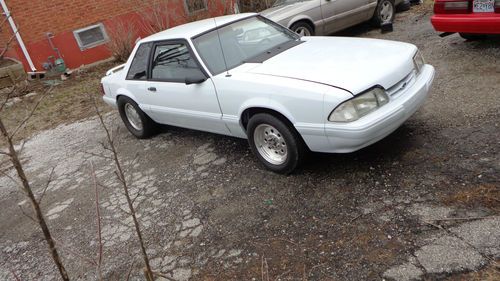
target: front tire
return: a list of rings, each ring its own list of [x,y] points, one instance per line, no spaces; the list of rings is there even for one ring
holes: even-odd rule
[[[260,113],[253,116],[249,121],[247,129],[248,140],[252,151],[263,165],[268,169],[274,172],[282,174],[290,174],[300,165],[303,160],[306,150],[303,141],[298,133],[286,121],[266,113]]]
[[[378,3],[377,7],[376,7],[374,15],[372,19],[372,23],[376,26],[380,26],[385,23],[391,23],[394,21],[396,10],[394,0],[380,0]]]
[[[290,28],[292,31],[300,35],[301,36],[314,36],[314,28],[308,23],[303,21],[299,21],[301,22],[294,23]]]
[[[118,97],[117,103],[118,109],[122,120],[129,131],[137,138],[142,139],[150,137],[156,130],[156,123],[140,109],[136,102],[129,98],[124,96]]]

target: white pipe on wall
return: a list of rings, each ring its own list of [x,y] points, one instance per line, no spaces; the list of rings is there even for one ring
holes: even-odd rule
[[[33,63],[24,43],[17,27],[4,0],[0,0],[0,5],[1,3],[5,16],[7,17],[11,27],[15,35],[19,45],[30,67],[33,72],[37,71]]]

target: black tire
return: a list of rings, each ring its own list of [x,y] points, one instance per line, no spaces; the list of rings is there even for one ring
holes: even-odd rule
[[[292,125],[287,121],[267,113],[259,113],[250,118],[247,128],[248,142],[253,153],[266,168],[276,173],[285,174],[290,174],[301,164],[307,151],[306,146],[301,137]],[[286,160],[281,164],[274,164],[265,159],[257,147],[254,134],[259,125],[270,125],[278,130],[278,135],[281,135],[286,144],[287,151]]]
[[[471,41],[483,40],[484,39],[488,37],[486,35],[478,34],[463,33],[459,33],[460,36],[464,39]]]
[[[129,98],[125,96],[118,97],[117,103],[118,109],[122,120],[129,131],[136,137],[140,139],[144,139],[149,137],[155,133],[157,128],[157,124],[148,116],[140,109],[136,102]],[[125,107],[129,105],[133,107],[136,111],[142,123],[142,129],[138,129],[133,126],[127,117],[127,115],[125,112]]]
[[[309,23],[302,21],[300,21],[295,23],[289,28],[294,32],[300,34],[299,32],[301,29],[306,30],[309,34],[304,35],[307,36],[313,36],[315,35],[313,25],[312,27]]]
[[[392,9],[392,14],[386,21],[391,23],[394,21],[396,10],[394,0],[379,0],[373,16],[371,21],[374,25],[378,27],[381,26],[384,21],[383,17],[381,14],[382,10],[385,5],[390,5]]]
[[[403,12],[407,11],[411,9],[411,4],[409,0],[405,0],[405,1],[397,6],[397,12]]]

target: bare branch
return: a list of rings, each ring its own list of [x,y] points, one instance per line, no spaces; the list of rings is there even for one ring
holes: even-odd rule
[[[38,200],[37,199],[38,204],[40,204],[46,192],[46,191],[50,185],[51,181],[52,183],[54,173],[55,171],[55,167],[53,167],[49,175],[49,177],[43,190]]]
[[[135,263],[133,260],[132,262],[126,276],[126,279],[124,280],[129,281],[130,279],[131,273],[135,264]]]
[[[21,205],[18,205],[19,208],[24,216],[25,216],[29,219],[36,223],[38,223],[37,220],[30,215],[25,212]]]
[[[0,170],[0,174],[1,174],[9,179],[13,182],[23,191],[24,191],[24,188],[22,184],[14,178],[2,170]]]
[[[97,271],[99,278],[99,280],[103,281],[101,266],[102,266],[103,248],[102,237],[101,220],[99,202],[99,193],[96,175],[94,166],[92,160],[90,163],[91,169],[91,173],[94,187],[95,191],[96,209],[97,223],[98,247],[98,254]]]
[[[110,160],[113,160],[113,158],[109,156],[104,155],[91,152],[84,152],[84,153],[89,155],[92,156],[99,158]]]
[[[153,272],[150,265],[149,258],[147,254],[144,241],[142,237],[142,232],[139,223],[137,219],[136,212],[131,199],[129,191],[129,186],[126,180],[122,166],[121,162],[120,162],[117,150],[115,146],[115,143],[109,130],[105,123],[104,119],[97,105],[97,103],[94,97],[90,96],[93,102],[94,107],[97,116],[100,122],[101,126],[105,132],[107,141],[115,163],[116,169],[115,173],[117,177],[122,184],[124,194],[127,202],[128,208],[134,224],[136,234],[139,241],[141,252],[144,260],[145,266],[145,276],[148,281],[153,281],[154,277]]]
[[[456,221],[471,220],[488,219],[498,217],[494,215],[490,216],[476,217],[465,217],[449,218],[433,219],[429,219],[424,222],[428,223],[430,222],[449,221]]]
[[[72,250],[71,247],[66,246],[63,242],[55,238],[53,240],[59,245],[63,248],[62,249],[67,251],[73,255],[77,257],[88,264],[93,266],[97,266],[97,262],[90,258],[84,256],[77,252]]]
[[[16,36],[16,33],[14,33],[7,41],[4,46],[4,48],[0,53],[0,59],[3,59],[4,56],[8,50],[11,43],[12,43]]]
[[[63,264],[53,238],[38,202],[33,192],[32,187],[29,181],[22,163],[16,150],[13,142],[13,138],[18,131],[31,117],[43,98],[43,96],[36,104],[29,115],[22,121],[12,134],[6,128],[1,115],[0,118],[0,135],[6,140],[10,156],[10,160],[15,170],[20,181],[19,188],[24,193],[31,204],[35,218],[30,216],[25,213],[21,206],[19,206],[23,214],[37,223],[41,230],[48,247],[51,257],[59,272],[60,276],[63,281],[69,281],[69,277]],[[6,103],[4,101],[0,109],[3,109]],[[6,101],[7,101],[11,94],[8,94]],[[15,91],[15,85],[12,91]]]
[[[9,138],[12,139],[17,133],[26,123],[31,118],[38,107],[42,101],[47,95],[47,93],[51,91],[52,90],[52,86],[50,89],[46,91],[46,93],[41,96],[33,107],[29,114],[24,118],[16,128],[10,135]]]

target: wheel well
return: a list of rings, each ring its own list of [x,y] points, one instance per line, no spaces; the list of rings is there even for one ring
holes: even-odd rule
[[[311,20],[307,19],[303,19],[299,20],[290,25],[290,28],[294,25],[298,23],[302,22],[306,23],[312,27],[314,33],[315,31],[315,26],[313,22]]]
[[[254,114],[265,113],[270,114],[284,122],[292,128],[294,128],[294,127],[291,121],[285,116],[277,111],[270,109],[266,108],[254,107],[253,108],[249,108],[243,111],[243,112],[240,119],[241,124],[246,132],[247,126],[249,121]]]

